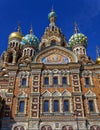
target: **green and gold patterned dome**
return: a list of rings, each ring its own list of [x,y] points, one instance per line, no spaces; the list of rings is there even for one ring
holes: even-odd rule
[[[80,33],[75,33],[74,36],[73,34],[69,40],[69,44],[71,48],[72,47],[78,45],[82,45],[86,47],[88,43],[87,40],[87,38],[84,34]]]
[[[69,40],[69,43],[70,47],[75,47],[73,46],[81,45],[86,47],[88,43],[87,38],[84,34],[77,32],[79,31],[76,23],[74,23],[74,30],[75,34],[73,34]]]

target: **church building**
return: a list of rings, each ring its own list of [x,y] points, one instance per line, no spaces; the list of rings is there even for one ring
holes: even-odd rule
[[[93,61],[87,54],[87,48],[88,42],[87,38],[84,34],[80,33],[76,24],[75,24],[74,28],[74,32],[70,38],[67,42],[65,37],[61,30],[56,24],[57,15],[53,9],[49,14],[48,18],[50,22],[48,27],[46,27],[43,35],[40,41],[38,39],[34,34],[32,28],[30,29],[30,33],[24,36],[22,34],[19,25],[17,32],[13,32],[9,35],[8,40],[8,46],[6,50],[2,52],[0,63],[0,118],[0,124],[1,130],[100,130],[100,58],[98,49],[97,47],[98,56],[97,60]]]

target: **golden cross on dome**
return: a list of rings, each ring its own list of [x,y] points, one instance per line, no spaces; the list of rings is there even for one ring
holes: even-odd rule
[[[74,22],[74,32],[77,33],[79,32],[79,30],[76,22]]]
[[[20,32],[21,28],[20,30],[20,22],[18,22],[18,30],[17,28],[18,32]]]
[[[96,46],[96,50],[97,56],[98,58],[100,55],[100,51],[98,46]]]
[[[30,34],[33,34],[33,28],[31,23],[30,28]]]

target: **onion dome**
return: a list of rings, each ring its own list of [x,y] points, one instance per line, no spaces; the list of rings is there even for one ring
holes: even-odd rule
[[[96,64],[100,64],[100,55],[96,60]]]
[[[17,39],[22,40],[23,35],[20,31],[20,26],[18,26],[18,31],[16,32],[12,32],[9,36],[9,40],[16,38]]]
[[[28,34],[22,38],[21,44],[23,45],[27,45],[32,46],[35,48],[37,48],[39,43],[39,42],[38,38],[34,35],[33,36],[32,30],[31,28],[30,33],[31,34]]]
[[[76,23],[75,25],[75,31],[74,29],[75,33],[76,34],[73,34],[69,40],[69,44],[71,48],[72,47],[79,45],[82,45],[86,47],[88,43],[87,41],[87,37],[83,34],[78,32],[78,29]]]
[[[57,18],[56,17],[56,15],[55,11],[52,10],[48,15],[48,17],[49,19],[53,17]]]

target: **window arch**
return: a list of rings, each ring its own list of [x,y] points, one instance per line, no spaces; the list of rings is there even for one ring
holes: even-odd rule
[[[42,130],[46,130],[46,127],[44,126],[40,129]]]
[[[72,126],[66,125],[68,126],[64,126],[63,125],[62,130],[73,130]]]
[[[47,125],[48,126],[44,126],[40,129],[43,130],[52,130],[52,127]]]
[[[16,130],[25,130],[23,126],[17,126],[13,129]]]

